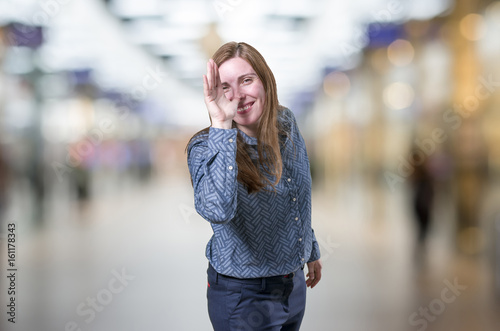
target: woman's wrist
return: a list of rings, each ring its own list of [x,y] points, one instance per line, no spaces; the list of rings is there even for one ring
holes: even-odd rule
[[[232,120],[227,120],[229,121],[220,122],[212,121],[212,123],[211,127],[215,128],[226,129],[231,129],[232,127]]]

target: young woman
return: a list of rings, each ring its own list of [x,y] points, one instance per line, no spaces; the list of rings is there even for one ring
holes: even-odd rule
[[[188,164],[194,190],[195,207],[198,213],[211,224],[214,233],[207,246],[206,255],[209,261],[207,294],[209,315],[215,331],[242,330],[299,330],[305,308],[306,286],[314,287],[321,279],[320,251],[311,224],[311,181],[309,163],[304,142],[291,111],[279,105],[274,76],[261,54],[253,47],[245,43],[230,42],[219,48],[207,64],[207,74],[203,76],[205,101],[212,125],[195,134],[188,143]],[[307,281],[303,270],[305,263],[308,267]]]

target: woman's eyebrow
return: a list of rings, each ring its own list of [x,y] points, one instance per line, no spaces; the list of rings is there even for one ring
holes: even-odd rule
[[[249,76],[257,76],[257,74],[255,73],[246,73],[248,74],[244,74],[238,77],[238,81],[239,80],[244,77]]]
[[[236,79],[239,81],[243,78],[247,76],[253,76],[257,77],[257,74],[255,73],[248,73],[241,75]],[[222,85],[230,85],[226,82],[222,82]]]

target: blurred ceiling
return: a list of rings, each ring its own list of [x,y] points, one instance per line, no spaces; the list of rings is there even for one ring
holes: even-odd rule
[[[278,84],[281,102],[285,104],[292,102],[293,96],[314,89],[322,82],[326,68],[345,70],[355,67],[359,63],[362,49],[368,44],[367,29],[370,24],[400,23],[411,19],[424,20],[451,11],[452,0],[361,0],[339,1],[317,0],[310,1],[300,0],[141,0],[1,0],[0,5],[0,25],[15,22],[44,27],[45,44],[37,51],[37,63],[44,72],[55,72],[68,70],[91,69],[95,81],[104,89],[126,90],[141,80],[145,73],[145,68],[163,67],[169,74],[166,84],[168,92],[156,92],[163,95],[170,92],[173,98],[182,90],[185,96],[199,94],[206,61],[221,43],[232,40],[248,42],[258,49],[264,56],[275,74]],[[4,69],[8,71],[10,63],[8,57]],[[10,61],[19,61],[19,56],[12,56]]]

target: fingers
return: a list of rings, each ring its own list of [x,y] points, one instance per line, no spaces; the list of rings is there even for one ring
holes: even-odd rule
[[[308,275],[307,273],[308,279],[306,281],[306,286],[309,287],[314,288],[314,287],[318,282],[319,281],[314,273],[309,272]]]
[[[306,281],[306,286],[312,288],[310,289],[314,288],[319,281],[316,276],[315,273],[309,272],[308,275],[308,279]]]
[[[217,70],[216,70],[215,66],[215,62],[211,59],[210,58],[209,62],[211,74],[211,79],[210,83],[211,85],[211,89],[216,89]]]
[[[306,283],[307,287],[311,287],[311,289],[315,287],[319,282],[320,281],[322,276],[321,272],[322,266],[320,261],[313,261],[315,262],[308,263],[308,272],[306,276],[307,278]]]
[[[214,78],[215,85],[213,85],[217,88],[220,88],[222,84],[221,85],[221,81],[217,64],[212,60],[214,71]]]
[[[214,93],[218,94],[223,91],[222,90],[220,77],[217,65],[212,58],[207,61],[206,71],[207,69],[206,80],[206,82],[204,77],[204,84],[206,83],[207,87],[206,90],[206,95],[210,95],[214,96]]]
[[[207,79],[208,91],[212,90],[212,89],[214,85],[213,83],[214,79],[214,74],[212,64],[212,59],[209,59],[207,63]]]
[[[203,75],[203,84],[205,98],[206,97],[210,96],[209,95],[209,89],[208,85],[207,76],[205,75]]]
[[[313,283],[311,284],[311,288],[313,288],[318,284],[321,279],[322,275],[321,274],[321,268],[319,264],[316,264],[315,267],[315,273]]]
[[[203,84],[205,96],[205,104],[207,105],[211,119],[215,119],[219,122],[228,121],[233,119],[236,113],[237,105],[238,100],[231,100],[227,98],[223,87],[222,86],[221,80],[217,64],[215,63],[213,59],[209,59],[206,66],[207,74],[203,76]]]
[[[215,100],[217,94],[216,79],[215,63],[211,58],[207,63],[206,67],[207,73],[206,75],[203,75],[203,84],[205,96],[206,97],[211,101]]]

